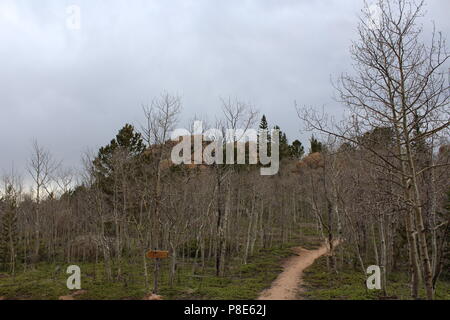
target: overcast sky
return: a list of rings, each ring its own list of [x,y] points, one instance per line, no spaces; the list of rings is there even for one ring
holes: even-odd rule
[[[294,100],[302,105],[325,106],[329,111],[337,113],[338,108],[332,98],[333,91],[329,78],[349,69],[350,62],[348,51],[351,41],[356,39],[357,18],[363,2],[359,0],[102,0],[53,0],[0,0],[0,170],[7,170],[13,165],[22,172],[31,150],[31,140],[36,139],[69,167],[79,165],[81,153],[87,148],[94,150],[110,141],[121,127],[128,122],[137,125],[142,117],[141,105],[147,103],[163,91],[178,94],[183,100],[182,126],[195,115],[206,115],[213,119],[220,109],[220,97],[234,97],[252,104],[266,115],[271,125],[278,124],[291,140],[300,137],[306,142],[299,132],[300,126],[294,110]],[[450,33],[450,0],[428,0],[428,13],[423,22],[430,27],[432,19],[448,38]],[[81,29],[76,30],[68,29],[66,7],[73,4],[81,8]]]

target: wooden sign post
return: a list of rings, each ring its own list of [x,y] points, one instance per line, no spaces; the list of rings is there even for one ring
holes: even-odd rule
[[[152,250],[147,252],[147,257],[151,259],[163,259],[168,258],[169,252],[167,251],[156,250]]]
[[[156,296],[157,293],[158,287],[158,281],[160,265],[160,260],[168,258],[169,254],[169,252],[167,251],[155,250],[151,250],[147,252],[147,258],[154,259],[155,259],[154,276],[154,285],[153,292]]]

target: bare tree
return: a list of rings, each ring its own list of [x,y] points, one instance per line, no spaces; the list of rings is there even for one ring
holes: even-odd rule
[[[41,223],[40,222],[40,207],[44,194],[50,195],[50,186],[53,179],[53,175],[59,166],[59,164],[53,158],[50,152],[43,147],[39,145],[37,141],[35,140],[32,145],[32,154],[28,164],[28,171],[34,183],[35,207],[35,246],[33,258],[33,262],[35,263],[39,260],[40,240]]]
[[[154,168],[156,173],[154,193],[154,217],[158,224],[155,231],[156,235],[154,245],[154,249],[161,249],[163,236],[162,234],[164,225],[162,221],[161,213],[162,201],[162,163],[163,159],[168,159],[169,148],[166,144],[170,138],[170,134],[177,122],[179,114],[182,108],[181,99],[177,96],[170,95],[169,93],[163,93],[161,96],[153,100],[150,107],[144,106],[143,108],[146,121],[146,125],[142,126],[143,136],[152,152],[154,152]],[[157,287],[157,280],[159,272],[159,263],[155,263],[155,291]]]
[[[4,202],[5,208],[2,208],[1,203],[0,203],[0,211],[5,211],[0,216],[0,253],[1,257],[0,261],[2,261],[6,271],[9,264],[9,270],[12,274],[14,276],[16,272],[16,268],[18,252],[18,242],[19,238],[18,229],[18,207],[21,200],[23,188],[23,184],[21,176],[12,168],[10,172],[2,176],[3,194],[0,198],[1,202]]]
[[[235,133],[240,129],[245,132],[254,125],[257,118],[258,113],[249,105],[241,102],[237,99],[233,100],[230,98],[227,100],[222,99],[222,111],[225,119],[217,122],[217,128],[221,130],[227,152],[226,158],[228,163],[234,163],[234,149],[238,142],[245,143],[241,141],[242,137]],[[226,233],[231,203],[230,202],[231,184],[230,175],[233,170],[234,166],[215,164],[216,185],[217,207],[217,233],[216,256],[216,275],[223,276],[225,271],[226,237]],[[230,137],[228,132],[232,132]],[[231,149],[232,153],[229,152]]]
[[[436,165],[423,166],[418,161],[419,147],[427,144],[432,137],[441,134],[448,134],[449,123],[449,103],[450,91],[442,70],[449,58],[442,35],[433,32],[431,44],[427,46],[421,42],[422,29],[419,24],[419,19],[423,14],[424,1],[397,0],[393,1],[380,0],[376,3],[380,13],[379,20],[374,24],[372,12],[367,5],[363,12],[359,28],[359,41],[354,43],[351,50],[352,57],[355,63],[355,76],[343,75],[339,80],[337,87],[340,101],[348,108],[351,117],[347,122],[333,128],[327,127],[327,117],[321,116],[312,110],[298,108],[298,114],[309,127],[341,138],[365,148],[382,160],[383,165],[393,171],[403,188],[403,200],[409,208],[406,220],[413,279],[417,279],[421,267],[423,267],[424,283],[428,299],[433,299],[434,293],[432,281],[433,277],[427,237],[428,231],[425,226],[420,193],[422,189],[420,177]],[[388,128],[392,130],[395,147],[387,154],[383,154],[358,138],[376,128]],[[413,296],[417,294],[417,281],[413,280],[412,285]]]

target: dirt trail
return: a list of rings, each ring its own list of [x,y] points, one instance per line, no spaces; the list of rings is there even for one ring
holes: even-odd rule
[[[271,288],[263,291],[258,300],[298,300],[297,294],[303,290],[299,287],[302,281],[302,274],[304,270],[313,264],[316,259],[328,253],[329,249],[327,244],[323,244],[319,249],[313,250],[308,250],[298,247],[293,249],[297,255],[289,258],[284,266],[284,270],[272,284]]]

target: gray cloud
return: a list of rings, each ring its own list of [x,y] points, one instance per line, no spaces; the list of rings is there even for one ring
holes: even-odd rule
[[[356,39],[357,15],[363,4],[361,0],[230,0],[226,1],[192,0],[151,1],[145,0],[121,1],[80,0],[65,1],[1,0],[0,5],[0,147],[1,153],[0,168],[7,169],[14,163],[19,169],[23,168],[30,151],[32,139],[37,139],[68,165],[78,165],[81,151],[87,147],[96,148],[107,143],[125,122],[137,124],[141,118],[141,104],[147,102],[164,90],[180,94],[184,105],[183,117],[185,121],[195,115],[208,114],[210,118],[218,113],[221,97],[233,96],[253,104],[274,124],[279,124],[291,139],[299,137],[299,123],[295,116],[293,102],[320,107],[324,105],[332,112],[338,109],[332,99],[333,90],[330,84],[330,77],[348,69],[350,64],[348,49],[352,40]],[[430,27],[432,19],[448,37],[450,4],[449,0],[429,0],[425,25]],[[66,29],[66,7],[69,3],[79,5],[82,11],[81,31]]]

